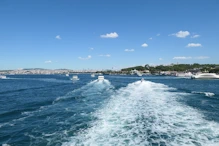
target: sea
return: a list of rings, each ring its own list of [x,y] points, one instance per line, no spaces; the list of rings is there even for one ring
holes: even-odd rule
[[[79,80],[75,81],[70,80],[73,74],[68,77],[61,75],[8,75],[6,79],[0,79],[0,145],[5,146],[219,146],[219,80],[194,80],[187,78],[181,78],[165,76],[142,76],[142,77],[123,75],[105,75],[104,81],[98,81],[97,76],[92,78],[90,74],[77,74]],[[144,81],[140,80],[144,77]]]

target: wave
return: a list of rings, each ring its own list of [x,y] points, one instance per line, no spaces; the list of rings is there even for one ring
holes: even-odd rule
[[[190,93],[197,94],[203,94],[208,97],[211,97],[215,95],[214,93],[208,92],[201,92],[193,91]]]
[[[59,97],[54,100],[53,103],[54,104],[61,101],[71,100],[73,97],[74,99],[81,98],[91,96],[100,95],[104,91],[110,92],[110,90],[114,88],[108,80],[105,79],[102,81],[95,80],[90,82],[84,86],[78,89],[76,89],[71,92],[70,92],[64,96]]]
[[[44,89],[45,88],[57,87],[62,86],[67,84],[65,83],[63,84],[59,84],[47,86],[36,87],[24,88],[22,89],[8,90],[1,92],[0,93],[0,94],[4,94],[13,93],[25,91],[32,90]]]
[[[2,146],[11,146],[8,144],[2,144]]]
[[[172,89],[165,85],[146,81],[137,81],[117,90],[110,98],[110,100],[100,109],[93,113],[94,120],[88,129],[83,129],[74,136],[70,138],[69,142],[62,143],[63,146],[80,145],[164,145],[172,146],[181,145],[217,145],[219,142],[219,124],[212,121],[208,121],[204,119],[202,114],[197,110],[178,102],[179,98],[183,98],[183,94],[175,92],[171,92]]]

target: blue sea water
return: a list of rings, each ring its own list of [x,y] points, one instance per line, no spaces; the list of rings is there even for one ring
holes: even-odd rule
[[[8,76],[8,79],[0,80],[0,145],[5,146],[70,146],[76,145],[81,146],[130,145],[134,146],[138,145],[151,146],[177,146],[181,145],[196,146],[219,146],[219,80],[195,80],[172,77],[150,76],[142,76],[146,80],[141,82],[140,77],[130,76],[105,76],[105,81],[98,81],[87,74],[78,74],[80,80],[72,82],[69,77],[62,75],[14,75]]]

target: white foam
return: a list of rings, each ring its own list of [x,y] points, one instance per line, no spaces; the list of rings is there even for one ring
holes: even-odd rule
[[[8,144],[2,144],[2,146],[11,146]]]
[[[191,93],[198,94],[203,94],[208,97],[211,97],[215,95],[214,93],[208,92],[198,92],[194,91]]]
[[[107,90],[107,91],[113,88],[114,88],[108,80],[105,79],[100,81],[96,80],[90,82],[84,86],[78,89],[74,90],[71,92],[70,92],[64,96],[63,96],[56,98],[54,102],[52,103],[54,104],[59,101],[65,100],[74,97],[71,95],[75,94],[78,95],[78,92],[82,92],[83,93],[79,93],[84,96],[88,96],[92,94],[101,94],[103,90]]]
[[[178,93],[169,91],[170,88],[162,84],[153,83],[148,81],[144,81],[142,82],[138,81],[130,84],[128,86],[117,90],[115,94],[111,96],[110,100],[105,106],[94,113],[93,116],[97,119],[92,123],[90,128],[83,130],[71,138],[70,142],[63,143],[63,146],[80,145],[146,145],[152,145],[152,144],[173,146],[184,145],[188,146],[203,145],[201,146],[215,145],[219,143],[219,124],[211,121],[206,121],[198,111],[192,108],[182,104],[177,101],[178,98],[182,98],[183,95]]]

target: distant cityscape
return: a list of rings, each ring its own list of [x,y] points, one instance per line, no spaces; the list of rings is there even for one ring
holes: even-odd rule
[[[125,75],[128,74],[132,74],[133,70],[137,70],[138,71],[142,74],[145,75],[143,74],[166,75],[176,75],[176,74],[184,72],[184,73],[189,72],[193,73],[202,72],[219,73],[219,65],[217,64],[200,64],[194,63],[196,64],[178,64],[164,65],[150,66],[146,64],[145,66],[137,66],[126,68],[124,68],[120,70],[99,70],[85,69],[81,70],[63,69],[46,69],[38,68],[26,69],[6,70],[0,70],[0,74],[14,75],[19,74],[65,74],[84,73],[94,73],[113,74],[121,74]]]
[[[55,70],[49,69],[38,69],[40,68],[36,69],[34,68],[32,69],[26,69],[10,70],[1,70],[0,73],[1,74],[15,75],[16,74],[64,74],[79,73],[94,73],[98,71],[95,70],[79,70],[75,71],[77,70],[63,69],[53,69]]]

